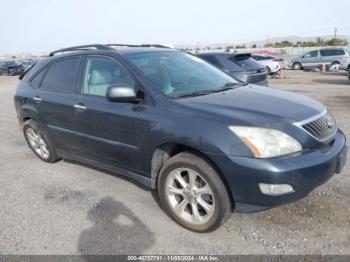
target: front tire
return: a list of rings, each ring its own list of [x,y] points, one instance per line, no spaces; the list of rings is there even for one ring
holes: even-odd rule
[[[188,229],[198,232],[205,232],[214,230],[224,222],[231,215],[231,202],[227,190],[220,177],[213,167],[205,160],[193,154],[187,152],[183,152],[174,156],[167,161],[160,171],[158,182],[158,192],[163,207],[173,220]]]
[[[297,62],[295,62],[292,67],[294,71],[295,70],[301,70],[302,68],[302,67],[301,63]]]
[[[48,163],[52,163],[56,162],[60,160],[53,145],[52,144],[48,136],[40,126],[38,123],[33,120],[27,120],[23,125],[23,133],[28,145],[35,154],[43,161]]]

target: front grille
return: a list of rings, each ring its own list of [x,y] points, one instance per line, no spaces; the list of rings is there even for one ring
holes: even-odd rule
[[[257,74],[253,74],[247,75],[247,82],[250,83],[254,83],[266,80],[267,78],[267,74],[265,73],[261,73]]]
[[[309,133],[316,138],[320,140],[324,140],[330,137],[335,134],[336,130],[337,129],[335,120],[333,116],[328,112],[325,115],[319,118],[308,123],[302,125],[303,128]]]

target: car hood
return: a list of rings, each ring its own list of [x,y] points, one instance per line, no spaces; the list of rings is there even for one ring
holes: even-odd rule
[[[242,86],[228,91],[201,96],[179,99],[177,101],[185,106],[191,107],[209,113],[221,116],[228,117],[232,120],[236,120],[242,123],[260,124],[264,125],[271,121],[277,123],[282,119],[291,122],[298,122],[314,116],[320,113],[325,109],[324,105],[310,98],[290,92],[281,91],[270,88],[253,85]],[[266,119],[271,120],[266,122]]]

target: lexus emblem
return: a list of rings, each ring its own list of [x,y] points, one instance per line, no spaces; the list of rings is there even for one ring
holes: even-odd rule
[[[332,118],[330,117],[328,117],[327,120],[327,125],[331,130],[334,126],[334,122]]]

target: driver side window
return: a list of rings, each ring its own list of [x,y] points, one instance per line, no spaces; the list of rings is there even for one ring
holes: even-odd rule
[[[306,54],[305,54],[304,58],[308,58],[317,57],[318,53],[318,51],[316,50],[314,51],[312,51]]]
[[[83,81],[83,93],[86,94],[98,96],[105,96],[107,89],[110,85],[120,84],[118,85],[126,85],[134,87],[135,86],[135,82],[130,74],[118,63],[110,59],[102,57],[88,57],[86,60]]]

